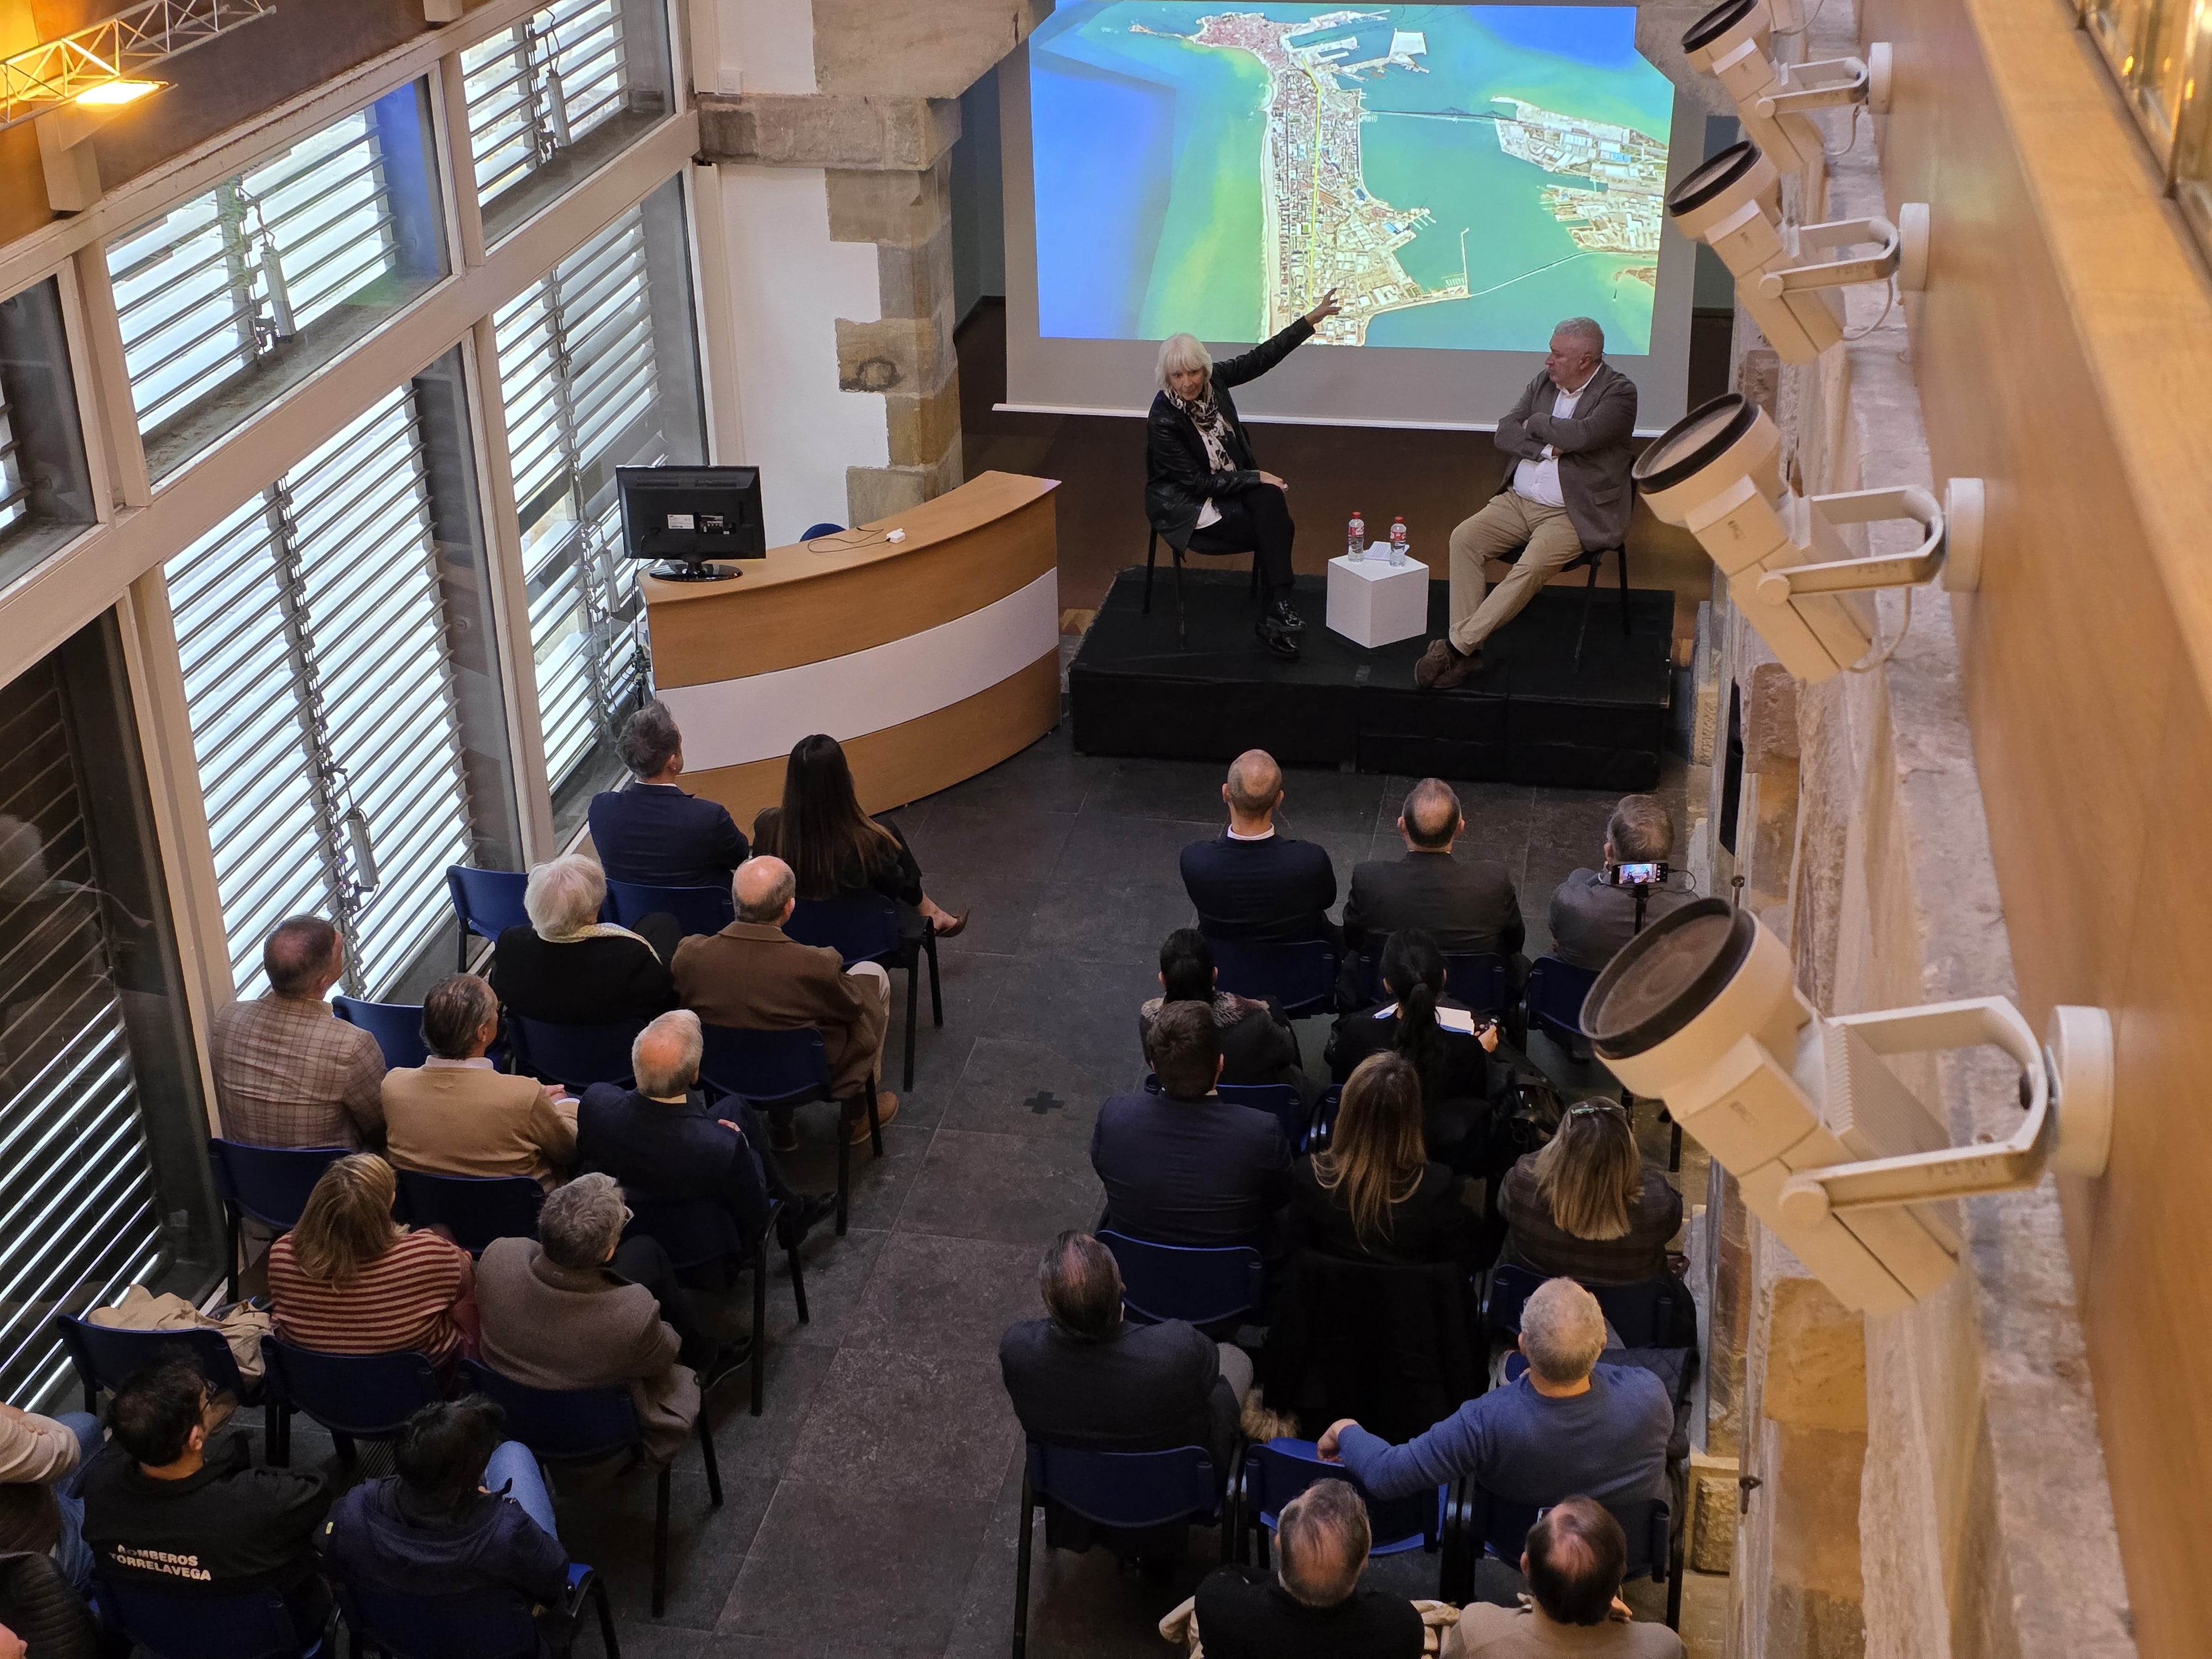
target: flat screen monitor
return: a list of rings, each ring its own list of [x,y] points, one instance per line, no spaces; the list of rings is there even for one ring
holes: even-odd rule
[[[717,567],[712,561],[764,558],[766,544],[758,469],[750,466],[665,466],[617,468],[625,555],[634,559],[660,561],[648,574],[667,580],[728,580],[738,573]]]

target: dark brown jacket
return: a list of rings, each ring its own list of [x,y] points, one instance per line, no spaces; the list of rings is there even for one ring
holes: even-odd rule
[[[799,944],[775,926],[738,921],[711,936],[688,936],[677,951],[672,966],[679,1000],[708,1024],[757,1030],[786,1030],[811,1025],[822,1029],[836,1097],[848,1098],[860,1092],[882,1045],[888,1006],[871,980],[846,974],[836,949]]]

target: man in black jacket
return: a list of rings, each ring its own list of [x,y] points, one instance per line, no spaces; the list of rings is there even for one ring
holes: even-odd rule
[[[1397,824],[1407,850],[1400,859],[1368,860],[1355,866],[1342,916],[1347,969],[1359,951],[1379,954],[1389,933],[1415,927],[1429,933],[1443,952],[1484,952],[1514,957],[1524,944],[1525,927],[1507,866],[1492,860],[1456,858],[1453,848],[1466,827],[1460,799],[1448,783],[1431,777],[1419,781],[1405,799]],[[1367,1000],[1364,984],[1346,994],[1347,1006]]]
[[[1372,1542],[1365,1504],[1349,1484],[1328,1479],[1310,1486],[1282,1508],[1277,1530],[1278,1581],[1271,1583],[1261,1571],[1239,1565],[1219,1566],[1200,1585],[1194,1602],[1198,1631],[1209,1659],[1419,1659],[1425,1648],[1424,1620],[1408,1599],[1359,1585]]]
[[[684,768],[681,734],[667,707],[656,699],[629,716],[619,738],[618,750],[633,779],[629,787],[594,794],[587,812],[593,847],[609,879],[668,887],[728,887],[737,866],[750,856],[749,843],[725,806],[684,793],[677,781]]]
[[[321,1477],[252,1466],[247,1436],[235,1426],[207,1432],[208,1386],[189,1358],[148,1366],[125,1381],[107,1412],[112,1441],[86,1469],[83,1537],[95,1554],[98,1573],[118,1585],[173,1595],[226,1595],[271,1587],[282,1595],[305,1647],[320,1638],[332,1604],[318,1571],[312,1541],[331,1503],[331,1491]]]
[[[1305,626],[1291,603],[1293,525],[1287,512],[1285,483],[1276,475],[1259,470],[1229,389],[1261,376],[1313,335],[1318,324],[1340,310],[1332,289],[1314,309],[1251,350],[1218,364],[1190,333],[1176,333],[1162,343],[1158,367],[1159,386],[1148,416],[1146,511],[1154,530],[1177,551],[1206,554],[1251,552],[1269,601],[1255,628],[1271,653],[1292,660],[1300,655],[1296,636]]]
[[[1272,1113],[1223,1101],[1212,1091],[1221,1065],[1218,1033],[1208,1005],[1183,1001],[1164,1006],[1153,1025],[1152,1059],[1163,1092],[1141,1092],[1106,1101],[1095,1124],[1091,1158],[1107,1194],[1107,1226],[1151,1242],[1192,1247],[1264,1246],[1273,1215],[1288,1201],[1291,1159],[1280,1127]]]
[[[1203,933],[1209,939],[1255,943],[1293,943],[1316,939],[1337,940],[1339,933],[1326,914],[1336,898],[1336,881],[1328,852],[1319,845],[1278,835],[1273,817],[1285,794],[1280,768],[1270,755],[1255,748],[1233,761],[1220,793],[1230,811],[1230,825],[1220,836],[1186,845],[1180,856],[1181,873]]]

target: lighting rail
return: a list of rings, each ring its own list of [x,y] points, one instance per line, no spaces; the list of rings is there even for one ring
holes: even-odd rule
[[[99,89],[131,79],[135,74],[274,10],[276,0],[148,0],[97,23],[0,60],[0,131],[16,125],[56,106],[84,99],[97,103]]]

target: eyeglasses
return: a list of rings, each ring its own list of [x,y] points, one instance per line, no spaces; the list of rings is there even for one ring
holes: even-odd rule
[[[1589,1116],[1602,1114],[1619,1114],[1625,1118],[1628,1116],[1628,1109],[1620,1102],[1602,1099],[1595,1099],[1578,1103],[1568,1108],[1565,1115],[1569,1116]]]

